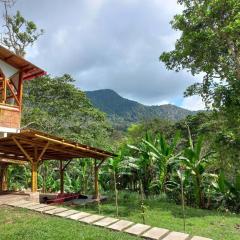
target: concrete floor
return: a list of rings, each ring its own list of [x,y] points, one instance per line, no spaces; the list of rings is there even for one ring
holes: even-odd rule
[[[5,204],[7,204],[14,201],[27,200],[29,199],[29,195],[24,193],[16,192],[1,192],[0,195],[0,205]]]
[[[7,204],[11,202],[23,200],[29,200],[29,195],[28,193],[20,192],[0,192],[0,205],[5,204]],[[95,198],[94,200],[92,196],[93,195],[87,195],[88,198],[86,199],[76,199],[69,201],[64,202],[65,205],[83,205],[96,202]],[[39,193],[40,203],[44,203],[44,197],[47,197],[48,199],[52,199],[56,198],[57,194],[58,193]],[[101,201],[104,201],[108,198],[105,196],[101,196]]]

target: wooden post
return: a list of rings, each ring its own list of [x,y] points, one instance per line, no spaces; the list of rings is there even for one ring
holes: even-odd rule
[[[97,161],[95,158],[94,163],[94,182],[95,190],[94,199],[97,199],[98,201],[99,197],[99,190],[98,175],[99,171],[98,171],[99,169],[97,165]]]
[[[7,181],[7,172],[8,164],[1,164],[0,177],[0,192],[2,191],[6,191],[8,190]]]
[[[7,88],[6,83],[6,79],[4,76],[3,86],[3,90],[2,95],[4,105],[6,102],[7,93],[7,89],[5,88]]]
[[[60,193],[63,194],[64,192],[64,174],[63,163],[61,159],[60,161],[60,170],[59,168],[60,172]]]
[[[32,192],[37,192],[37,186],[38,188],[37,179],[37,173],[38,163],[37,161],[33,161],[32,164]]]
[[[20,111],[22,108],[22,102],[23,88],[23,73],[24,72],[20,71],[19,76],[18,91],[17,93],[20,104]]]

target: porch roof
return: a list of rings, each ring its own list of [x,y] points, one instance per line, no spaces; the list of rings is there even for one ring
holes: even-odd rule
[[[30,129],[25,129],[18,133],[9,134],[8,137],[0,138],[0,158],[5,159],[12,159],[19,162],[26,161],[31,162],[36,161],[38,162],[46,160],[70,160],[76,158],[92,158],[100,160],[105,160],[106,158],[116,156],[115,154],[110,152],[82,144],[59,137],[55,136],[42,132]]]
[[[23,80],[30,80],[34,78],[42,76],[46,74],[46,72],[40,68],[36,66],[30,62],[19,56],[6,48],[0,45],[0,59],[5,62],[17,69],[21,70],[23,73]]]

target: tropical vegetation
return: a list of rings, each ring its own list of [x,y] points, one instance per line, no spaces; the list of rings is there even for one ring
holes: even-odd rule
[[[169,70],[177,70],[186,69],[194,75],[199,74],[204,74],[203,82],[195,84],[186,90],[185,96],[197,94],[201,96],[205,102],[208,110],[171,121],[158,118],[143,118],[132,124],[125,131],[121,128],[114,129],[113,116],[109,119],[106,114],[95,108],[85,94],[74,85],[74,79],[68,74],[57,77],[46,76],[25,83],[24,90],[24,102],[22,127],[30,127],[41,130],[83,143],[92,145],[116,152],[118,156],[107,161],[101,167],[99,180],[101,191],[111,197],[110,201],[103,205],[97,210],[105,213],[145,222],[154,226],[166,227],[173,226],[175,230],[182,230],[183,225],[190,231],[218,239],[239,239],[240,185],[240,101],[239,97],[240,85],[240,40],[239,36],[240,26],[240,4],[238,0],[215,0],[211,1],[201,0],[192,1],[188,0],[178,0],[185,10],[181,13],[175,16],[172,22],[172,27],[182,33],[175,46],[173,51],[161,53],[160,59]],[[93,161],[89,159],[78,159],[70,164],[65,174],[65,191],[70,192],[80,192],[84,194],[90,194],[93,190]],[[57,163],[48,161],[39,168],[39,187],[42,191],[55,192],[59,191],[59,175]],[[30,173],[27,165],[9,167],[9,185],[11,189],[30,188]],[[95,206],[90,206],[89,211],[95,211]],[[135,119],[135,115],[130,115],[130,120]],[[140,112],[146,113],[141,106]],[[134,211],[139,214],[133,216]],[[178,223],[174,225],[176,217]],[[219,229],[219,224],[224,229]]]

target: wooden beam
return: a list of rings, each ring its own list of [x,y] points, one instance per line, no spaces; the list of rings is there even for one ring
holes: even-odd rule
[[[10,147],[2,146],[2,144],[0,144],[0,152],[3,152],[5,154],[12,154],[19,155],[20,152],[22,156],[22,150],[21,152],[17,146],[17,150],[12,146]],[[1,153],[0,156],[1,158]]]
[[[60,168],[59,166],[60,174],[60,193],[63,194],[64,192],[64,172],[63,163],[61,159],[60,164]]]
[[[76,151],[78,150],[71,150],[64,148],[63,144],[60,142],[54,144],[58,144],[60,145],[56,145],[50,144],[50,140],[49,143],[48,150],[53,150],[55,152],[60,153],[69,154],[73,155],[73,158],[82,158],[87,157],[96,158],[96,156],[95,155],[90,153],[82,152],[80,156],[80,153]],[[45,146],[44,143],[39,143],[41,142],[34,143],[29,140],[29,139],[19,136],[18,135],[18,139],[23,143],[25,143],[34,146],[39,146],[43,147]],[[97,159],[103,159],[101,158],[103,157],[99,158]]]
[[[16,101],[18,106],[20,106],[20,102],[17,96],[12,88],[12,86],[10,84],[8,80],[6,80],[6,83],[15,100]]]
[[[2,163],[15,164],[24,165],[30,162],[26,161],[20,160],[9,159],[3,158],[5,159],[0,159],[0,165]]]
[[[12,156],[9,154],[1,154],[0,157],[1,158],[0,160],[1,162],[1,159],[11,159],[14,160],[25,161],[27,160],[23,157],[18,156],[14,155],[16,156]]]
[[[19,78],[18,89],[18,93],[17,93],[20,104],[20,110],[22,107],[22,103],[23,89],[23,73],[21,70],[19,73]]]
[[[34,146],[34,161],[37,161],[38,157],[38,146]]]
[[[44,136],[37,134],[35,134],[36,137],[47,140],[51,142],[59,143],[59,144],[71,147],[76,149],[81,150],[85,152],[96,154],[100,156],[102,157],[100,158],[106,157],[110,157],[110,155],[105,153],[97,152],[90,149],[88,149],[75,145],[76,144],[66,143],[66,142],[55,139],[54,139]]]
[[[25,150],[15,137],[12,137],[13,140],[18,147],[30,162],[33,163],[33,159]]]
[[[71,158],[69,161],[68,159],[68,161],[63,168],[64,172],[65,171],[67,167],[70,163],[72,160]]]
[[[49,146],[49,141],[48,141],[44,148],[43,147],[42,151],[38,157],[37,161],[40,161],[47,150]]]
[[[37,182],[37,173],[38,163],[35,161],[33,161],[32,164],[32,192],[37,192],[38,183]]]
[[[6,164],[1,164],[0,169],[0,192],[2,191],[6,191],[8,190],[7,181],[7,172],[8,164],[4,163]]]
[[[99,169],[106,159],[105,159],[101,160],[101,161],[97,166],[98,170]]]
[[[6,78],[4,78],[3,83],[2,97],[2,102],[5,103],[6,103],[7,94],[6,83]]]
[[[59,168],[60,174],[60,193],[63,194],[64,192],[64,172],[66,169],[66,168],[72,160],[71,158],[69,161],[68,159],[68,161],[63,167],[63,160],[60,160],[60,164]]]
[[[98,177],[99,170],[97,166],[97,162],[95,158],[94,160],[94,184],[95,190],[94,195],[94,199],[99,200],[99,186],[98,179],[99,175]]]

